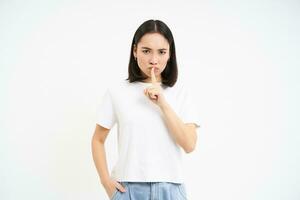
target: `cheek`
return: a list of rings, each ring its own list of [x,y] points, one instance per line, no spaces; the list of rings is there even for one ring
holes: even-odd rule
[[[169,58],[169,56],[167,55],[164,56],[164,61],[167,62]]]
[[[147,60],[143,57],[140,57],[138,61],[138,65],[141,71],[142,71],[146,74],[148,74],[147,70],[148,66]]]
[[[143,55],[138,58],[139,59],[139,63],[143,64],[147,62],[147,57]]]

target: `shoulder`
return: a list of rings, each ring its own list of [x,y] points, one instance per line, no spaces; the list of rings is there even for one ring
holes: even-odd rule
[[[127,80],[123,79],[125,80],[120,80],[108,83],[107,87],[106,85],[106,90],[110,95],[117,94],[127,89],[130,85],[130,84]]]

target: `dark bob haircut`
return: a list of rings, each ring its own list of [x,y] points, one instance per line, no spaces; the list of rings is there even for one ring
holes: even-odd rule
[[[172,87],[176,83],[178,75],[178,69],[177,65],[174,40],[171,31],[165,23],[159,20],[147,20],[140,25],[136,31],[134,35],[131,47],[129,64],[128,69],[128,78],[125,80],[129,80],[129,82],[142,81],[148,78],[144,76],[139,67],[136,60],[135,61],[133,53],[134,45],[138,46],[137,45],[138,43],[143,36],[148,33],[159,33],[166,38],[169,44],[170,52],[170,57],[164,70],[161,74],[162,81],[162,85]]]

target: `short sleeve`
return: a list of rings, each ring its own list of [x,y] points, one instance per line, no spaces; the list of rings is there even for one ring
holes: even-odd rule
[[[113,102],[111,94],[109,90],[110,89],[107,89],[100,101],[100,102],[97,106],[97,116],[96,123],[108,129],[111,129],[114,125],[116,121],[116,116]]]
[[[183,92],[182,103],[182,107],[181,117],[184,123],[192,123],[196,124],[196,128],[200,128],[200,124],[201,122],[199,108],[196,103],[196,100],[193,94],[194,93],[191,93],[190,89],[186,88],[184,88]]]

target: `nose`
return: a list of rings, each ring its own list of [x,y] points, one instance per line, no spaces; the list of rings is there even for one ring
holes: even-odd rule
[[[157,65],[158,61],[158,59],[156,55],[152,55],[150,59],[150,64],[153,65]]]

